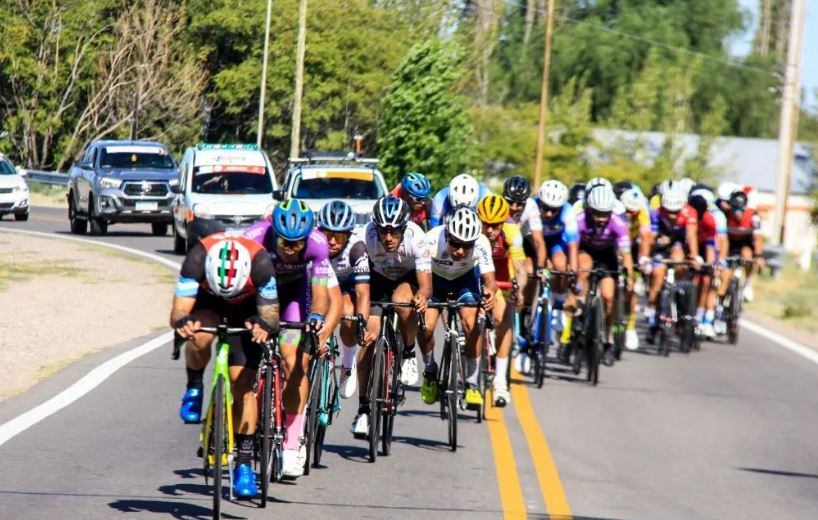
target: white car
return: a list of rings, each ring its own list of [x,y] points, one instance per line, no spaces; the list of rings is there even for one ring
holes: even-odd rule
[[[7,214],[14,214],[15,220],[22,221],[28,220],[29,214],[29,191],[27,183],[14,166],[6,157],[0,154],[0,218]]]
[[[243,228],[271,213],[275,204],[273,193],[278,188],[272,166],[266,154],[255,145],[221,145],[201,144],[186,150],[179,167],[179,180],[172,188],[176,195],[173,204],[174,228],[174,251],[184,254],[196,238],[189,231],[194,219],[211,220],[216,227]]]
[[[343,156],[318,156],[307,158],[290,159],[290,164],[283,188],[279,195],[282,200],[293,198],[302,199],[316,214],[329,200],[342,199],[351,206],[356,216],[356,226],[360,227],[368,223],[371,219],[373,207],[377,200],[388,193],[383,176],[376,166],[378,160]]]

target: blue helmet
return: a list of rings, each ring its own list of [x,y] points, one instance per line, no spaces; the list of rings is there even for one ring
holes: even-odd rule
[[[272,215],[272,224],[276,234],[286,240],[301,240],[307,238],[313,227],[314,221],[314,217],[313,213],[307,205],[302,201],[298,199],[288,199],[278,204],[275,208]]]
[[[341,200],[334,200],[325,204],[318,213],[318,228],[325,229],[331,231],[351,231],[355,225],[355,214],[351,207],[345,202]]]
[[[408,225],[411,213],[407,203],[402,199],[390,194],[379,199],[374,206],[372,220],[379,227],[389,227],[402,228]]]
[[[416,199],[429,197],[431,191],[431,185],[429,180],[422,174],[418,172],[409,172],[402,178],[400,183],[403,190]]]

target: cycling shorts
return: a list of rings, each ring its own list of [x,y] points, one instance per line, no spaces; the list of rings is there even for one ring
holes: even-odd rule
[[[752,236],[747,237],[739,240],[729,239],[729,249],[728,256],[737,256],[741,255],[742,249],[747,247],[754,251],[754,240]]]
[[[416,270],[412,270],[395,280],[388,279],[373,269],[370,273],[370,298],[372,302],[379,301],[391,301],[394,292],[400,284],[408,283],[413,294],[417,291],[418,287]],[[372,305],[370,314],[378,316],[382,315],[382,307]]]
[[[198,291],[191,315],[196,321],[201,321],[203,326],[210,327],[216,327],[219,323],[207,318],[208,311],[215,312],[217,316],[226,319],[229,327],[244,327],[246,320],[258,313],[255,298],[248,298],[236,304],[229,304],[223,299],[203,290]],[[261,355],[261,346],[253,342],[250,334],[230,335],[228,341],[230,348],[228,359],[228,365],[245,367],[256,371],[260,365]]]
[[[548,252],[549,258],[555,254],[560,252],[566,255],[568,254],[568,245],[564,238],[562,233],[557,235],[549,236],[545,237],[546,248]]]
[[[593,262],[594,267],[601,267],[607,270],[612,271],[619,270],[619,266],[618,251],[615,245],[601,249],[580,248],[580,252],[589,255]]]
[[[453,295],[458,302],[467,303],[474,303],[481,300],[480,292],[480,277],[478,268],[476,266],[473,270],[457,278],[450,280],[433,274],[433,295],[432,300],[438,302],[444,302],[448,300],[450,294]]]

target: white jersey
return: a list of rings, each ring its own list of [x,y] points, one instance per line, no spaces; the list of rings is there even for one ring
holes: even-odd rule
[[[330,262],[333,271],[339,281],[344,284],[357,283],[368,283],[370,275],[369,261],[364,240],[360,235],[353,234],[344,248],[340,253],[334,257],[330,257]]]
[[[481,275],[495,271],[489,240],[482,233],[475,243],[475,247],[468,251],[467,255],[461,260],[455,261],[450,257],[446,236],[446,225],[441,225],[430,230],[427,234],[427,240],[431,254],[432,273],[448,280],[454,280],[472,271],[476,265]]]
[[[528,236],[534,231],[542,231],[542,226],[540,218],[540,214],[538,206],[536,202],[533,198],[528,198],[522,211],[514,217],[512,217],[512,221],[518,225],[523,236]]]
[[[378,237],[376,224],[370,222],[365,229],[364,233],[366,248],[371,269],[390,280],[396,280],[414,270],[421,272],[431,272],[430,252],[424,231],[415,223],[409,221],[401,243],[396,252],[387,252]]]

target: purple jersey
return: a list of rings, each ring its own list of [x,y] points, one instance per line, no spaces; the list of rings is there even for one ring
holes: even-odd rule
[[[612,214],[606,226],[602,229],[595,229],[594,224],[590,216],[584,211],[580,211],[577,215],[577,219],[580,247],[587,250],[600,250],[614,247],[622,251],[626,251],[630,249],[631,244],[628,225],[620,215]]]
[[[327,285],[329,271],[331,268],[327,240],[323,233],[314,228],[308,235],[306,245],[298,255],[297,260],[293,262],[285,262],[277,255],[275,246],[276,238],[274,229],[270,221],[262,220],[253,224],[244,231],[243,235],[259,243],[264,246],[274,264],[279,285],[285,285],[302,279],[309,271],[312,285]]]

